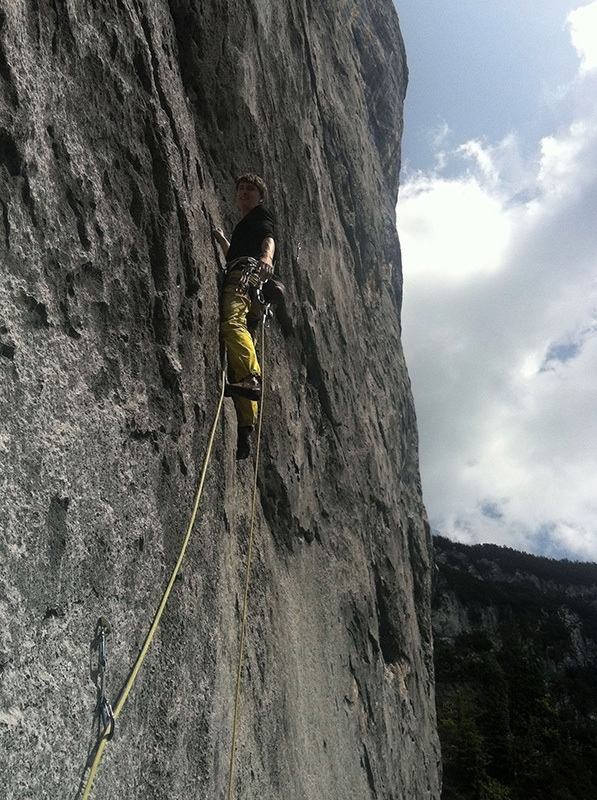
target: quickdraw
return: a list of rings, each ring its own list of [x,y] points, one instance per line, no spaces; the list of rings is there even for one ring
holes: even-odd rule
[[[242,268],[241,274],[237,281],[235,291],[240,294],[244,294],[250,298],[255,299],[262,308],[262,313],[267,319],[273,315],[272,307],[284,302],[285,287],[280,280],[272,276],[264,281],[261,277],[261,264],[256,258],[243,256],[235,259],[227,265],[227,276],[234,270]]]
[[[259,261],[250,257],[241,259],[245,264],[236,287],[236,292],[242,294],[249,294],[253,291],[257,300],[260,305],[266,305],[263,295],[263,287],[264,283],[260,276],[260,270]]]
[[[224,400],[225,376],[224,371],[222,375],[220,396],[208,444],[198,489],[196,494],[190,521],[177,561],[141,651],[115,706],[113,713],[109,703],[102,704],[102,698],[105,698],[105,675],[107,660],[105,637],[112,628],[104,617],[99,620],[97,630],[100,648],[99,676],[100,680],[100,712],[103,705],[106,712],[106,724],[110,721],[109,733],[107,726],[99,739],[94,758],[80,800],[88,800],[98,767],[107,744],[113,737],[115,721],[118,717],[134,684],[147,652],[150,646],[179,571],[193,530],[213,446],[214,439]]]
[[[100,683],[99,690],[98,710],[101,717],[103,729],[100,735],[110,741],[113,738],[115,730],[115,719],[113,711],[106,694],[106,673],[108,660],[107,651],[107,636],[112,629],[109,623],[103,616],[98,620],[99,657],[98,670]]]

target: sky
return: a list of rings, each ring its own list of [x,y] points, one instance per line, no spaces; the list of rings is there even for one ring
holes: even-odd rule
[[[551,557],[597,561],[597,1],[541,0],[395,0],[409,63],[402,173],[397,212],[404,272],[403,340],[417,411],[424,499],[433,530],[464,543],[492,542]]]

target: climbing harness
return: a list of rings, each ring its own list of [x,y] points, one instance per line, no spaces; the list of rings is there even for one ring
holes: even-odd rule
[[[265,305],[265,301],[263,297],[263,288],[264,282],[260,276],[261,268],[257,259],[250,257],[243,256],[233,260],[227,266],[227,274],[242,266],[242,271],[236,286],[236,293],[254,296],[261,305]]]
[[[260,362],[262,366],[262,391],[259,411],[253,486],[251,516],[247,557],[245,580],[244,597],[237,674],[233,728],[230,761],[228,800],[232,800],[233,781],[240,700],[240,692],[246,625],[250,579],[250,572],[254,532],[254,527],[256,507],[257,485],[263,412],[263,394],[265,367],[264,353],[265,349],[265,327],[267,314],[263,314],[261,325],[261,343]]]
[[[247,258],[246,263],[236,288],[237,293],[251,294],[251,290],[253,291],[257,300],[262,305],[266,305],[263,296],[263,282],[260,277],[260,271],[259,262],[255,259],[251,258]]]
[[[213,445],[216,430],[224,400],[225,371],[222,375],[220,398],[210,436],[205,459],[189,525],[179,556],[140,654],[114,709],[109,732],[105,729],[100,738],[95,756],[81,800],[87,800],[106,744],[112,738],[115,722],[119,715],[133,686],[146,654],[152,641],[181,565],[191,536],[202,492]]]
[[[226,276],[230,275],[232,271],[243,267],[235,288],[236,293],[243,294],[252,300],[256,300],[261,307],[261,312],[267,316],[273,316],[272,307],[284,301],[285,289],[284,284],[277,278],[272,275],[264,281],[261,277],[261,269],[260,262],[255,258],[243,256],[235,259],[227,265]],[[275,270],[276,262],[273,263]]]
[[[111,627],[108,621],[104,617],[100,617],[97,625],[99,645],[98,668],[100,685],[98,706],[103,728],[101,736],[109,740],[113,738],[115,730],[115,720],[113,711],[106,694],[106,673],[108,660],[107,651],[107,634],[111,632]]]

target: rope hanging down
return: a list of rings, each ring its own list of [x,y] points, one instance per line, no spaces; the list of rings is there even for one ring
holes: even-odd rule
[[[238,718],[242,669],[250,578],[250,573],[256,505],[257,485],[264,398],[264,389],[265,361],[264,356],[265,344],[265,325],[267,314],[263,314],[261,325],[261,347],[260,360],[262,372],[262,391],[259,412],[253,486],[250,528],[245,581],[243,609],[237,675],[233,730],[231,750],[228,795],[228,800],[232,800],[233,780],[236,745],[238,726]]]
[[[112,735],[114,724],[120,713],[132,688],[147,652],[152,641],[184,557],[191,535],[195,521],[210,458],[214,439],[224,399],[225,376],[223,371],[220,397],[209,441],[205,459],[189,525],[179,556],[140,654],[114,709],[111,724],[102,734],[81,800],[86,800],[89,796],[95,775],[105,747]]]

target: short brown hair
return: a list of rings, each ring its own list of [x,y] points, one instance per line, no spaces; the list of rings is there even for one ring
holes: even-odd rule
[[[263,179],[259,176],[255,174],[251,173],[244,173],[236,178],[235,184],[237,189],[240,182],[252,183],[258,188],[261,198],[264,199],[267,193],[267,187]]]

